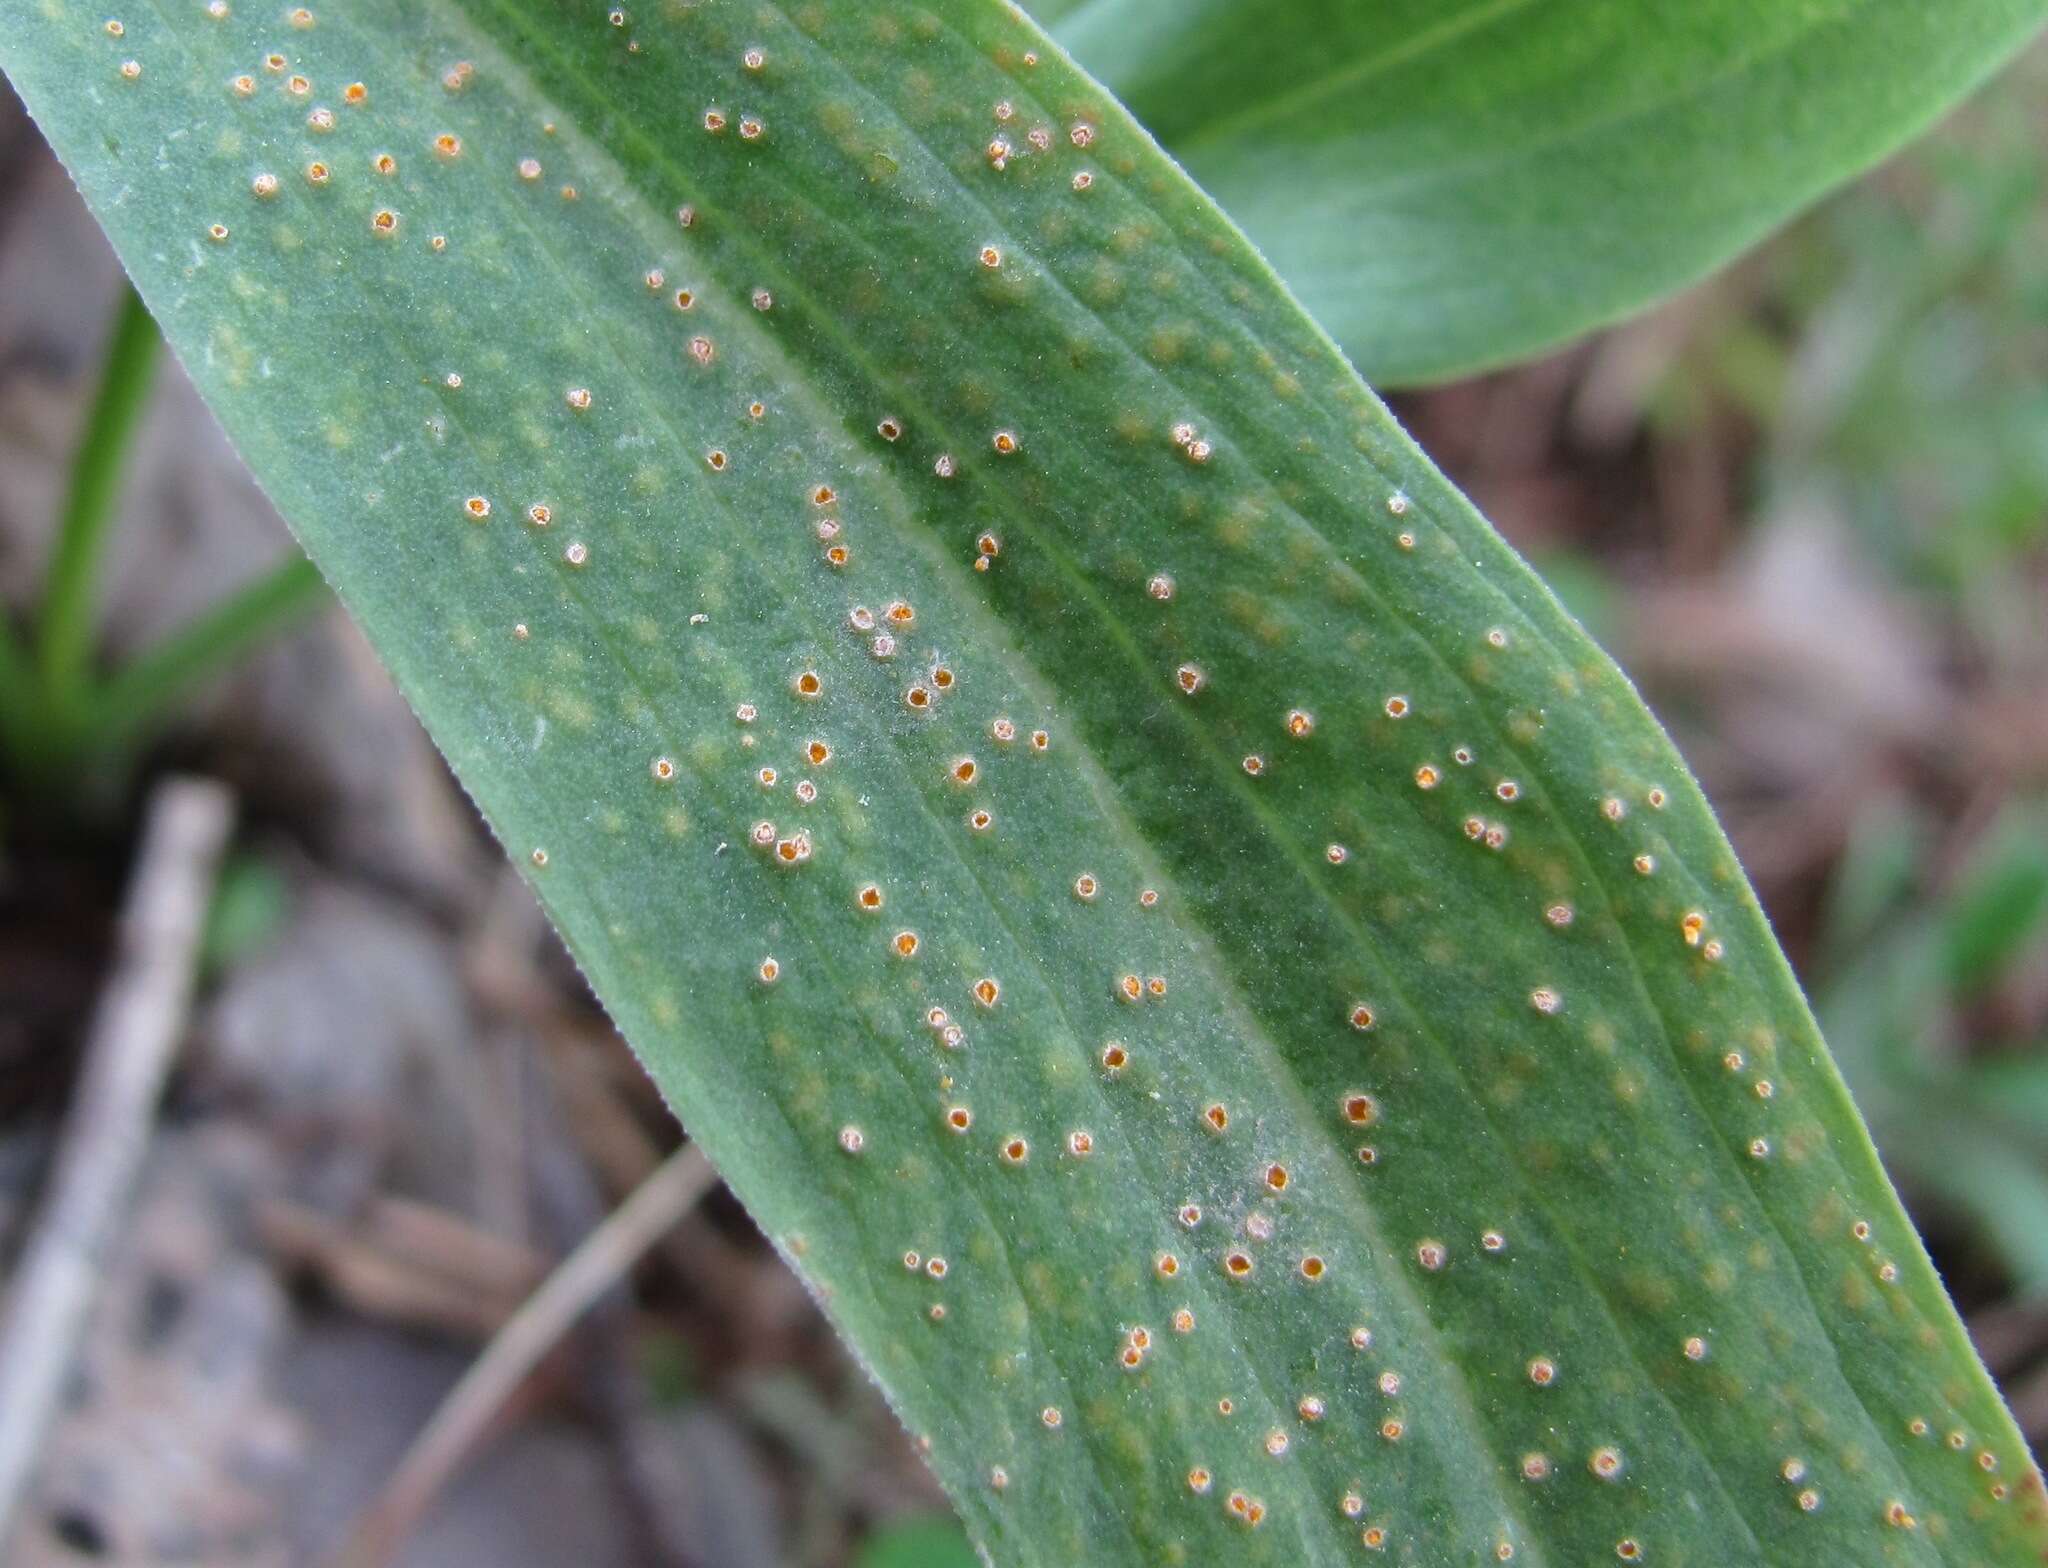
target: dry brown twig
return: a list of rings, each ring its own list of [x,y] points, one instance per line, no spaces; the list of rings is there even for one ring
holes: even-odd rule
[[[715,1171],[693,1143],[675,1152],[557,1267],[472,1364],[411,1445],[382,1493],[359,1520],[335,1561],[335,1568],[382,1568],[422,1513],[459,1468],[502,1407],[576,1320],[687,1214],[716,1181]]]
[[[45,1202],[34,1223],[0,1334],[0,1547],[4,1545],[30,1483],[102,1274],[103,1264],[131,1198],[158,1102],[185,1024],[209,900],[234,817],[233,795],[218,782],[174,778],[158,785],[151,800],[136,869],[121,918],[112,973],[89,1028],[78,1086],[64,1123]]]

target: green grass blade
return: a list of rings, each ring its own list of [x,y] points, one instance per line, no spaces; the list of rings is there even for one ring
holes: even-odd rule
[[[207,680],[220,673],[268,637],[296,623],[328,600],[324,584],[312,562],[296,555],[250,580],[148,649],[141,650],[91,697],[85,716],[92,746],[108,752],[125,751],[176,715],[179,705]]]
[[[2048,18],[2043,0],[1690,0],[1679,6],[1608,0],[1087,0],[1056,6],[1058,36],[1124,100],[1238,222],[1369,377],[1381,383],[1424,381],[1526,355],[1642,307],[1738,254],[1814,199],[1918,134],[2008,57]]]
[[[147,403],[161,340],[156,324],[133,289],[124,287],[107,348],[101,383],[74,451],[68,491],[55,542],[37,625],[38,673],[53,711],[67,718],[80,706],[93,642],[105,540],[114,518],[135,428]]]
[[[0,59],[93,203],[197,384],[419,709],[669,1098],[921,1436],[973,1533],[1002,1564],[1412,1563],[2023,1564],[2044,1545],[2031,1464],[1892,1194],[1730,850],[1683,766],[1624,679],[1405,436],[1248,247],[1112,100],[1012,11],[984,0],[565,12],[536,0],[363,0],[303,18],[181,7],[122,19],[42,0],[0,0]]]

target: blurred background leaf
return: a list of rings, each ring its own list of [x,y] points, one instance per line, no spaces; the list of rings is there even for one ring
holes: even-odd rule
[[[1638,0],[1300,0],[1057,0],[1031,7],[1097,77],[1108,83],[1253,239],[1374,384],[1422,383],[1528,355],[1649,304],[1747,248],[1822,193],[1914,137],[2014,51],[2048,14],[2040,0],[1947,0],[1931,6],[1886,0],[1701,0],[1647,7]]]
[[[980,1562],[960,1528],[949,1519],[941,1517],[888,1526],[871,1537],[856,1561],[856,1568],[974,1568]]]

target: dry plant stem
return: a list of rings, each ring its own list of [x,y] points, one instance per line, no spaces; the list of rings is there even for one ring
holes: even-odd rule
[[[671,1156],[571,1253],[484,1350],[417,1437],[384,1490],[359,1521],[334,1568],[377,1568],[388,1561],[417,1519],[454,1474],[507,1400],[582,1314],[686,1215],[717,1180],[708,1161],[692,1143]]]
[[[63,1130],[46,1204],[35,1223],[0,1337],[0,1543],[4,1543],[28,1485],[98,1283],[106,1251],[127,1208],[161,1091],[185,1022],[207,906],[233,818],[232,795],[214,782],[176,778],[160,786],[151,802],[137,870],[122,918],[114,970],[88,1034],[82,1076]]]

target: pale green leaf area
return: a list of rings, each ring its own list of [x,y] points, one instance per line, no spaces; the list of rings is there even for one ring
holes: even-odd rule
[[[1622,676],[1416,449],[1249,248],[1118,107],[1015,12],[980,0],[558,9],[535,0],[358,0],[294,24],[282,10],[185,4],[107,15],[66,0],[0,0],[0,56],[248,461],[377,645],[671,1101],[887,1391],[998,1564],[1403,1564],[2020,1565],[2043,1550],[2037,1475],[1884,1178],[1734,858],[1686,770]]]
[[[1425,381],[1523,356],[1637,309],[1738,254],[1814,199],[1918,134],[2013,52],[2048,16],[2040,0],[1311,0],[1054,0],[1059,38],[1124,101],[1240,225],[1367,377],[1380,384]]]

